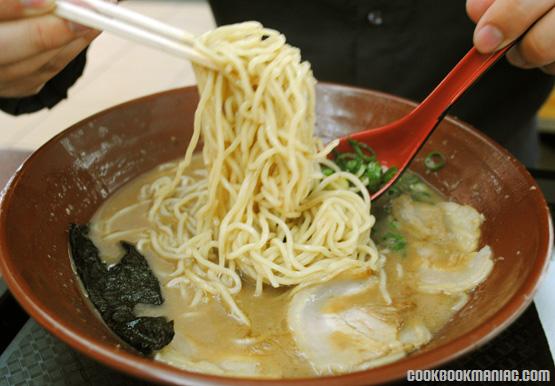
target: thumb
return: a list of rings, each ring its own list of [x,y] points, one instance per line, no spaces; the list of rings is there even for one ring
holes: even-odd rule
[[[479,20],[482,16],[494,2],[496,0],[467,0],[466,5],[466,9],[467,13],[470,18],[474,23],[478,23]]]
[[[0,20],[10,20],[47,13],[53,10],[55,6],[55,0],[0,0]]]

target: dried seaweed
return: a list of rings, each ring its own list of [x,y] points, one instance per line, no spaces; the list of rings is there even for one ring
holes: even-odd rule
[[[145,304],[159,305],[164,302],[158,281],[150,269],[146,260],[130,243],[120,242],[125,254],[118,264],[110,268],[100,260],[98,249],[88,237],[89,229],[87,225],[79,225],[71,224],[69,232],[70,244],[72,255],[76,269],[92,302],[97,308],[105,322],[119,337],[145,355],[150,355],[153,351],[161,349],[171,341],[174,335],[173,321],[169,321],[164,317],[139,317],[134,314],[133,309],[138,303]]]

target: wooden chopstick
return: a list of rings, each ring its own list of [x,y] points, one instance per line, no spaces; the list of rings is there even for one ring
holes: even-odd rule
[[[210,68],[214,68],[212,61],[192,47],[194,35],[151,18],[107,2],[99,0],[79,0],[79,4],[66,0],[57,0],[55,13],[61,17],[92,28],[109,32],[134,41],[192,61]]]

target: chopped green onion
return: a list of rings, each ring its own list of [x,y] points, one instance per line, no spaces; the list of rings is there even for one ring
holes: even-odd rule
[[[376,159],[376,153],[371,147],[364,143],[353,140],[349,140],[348,142],[358,156],[368,161],[371,161]],[[363,150],[364,150],[370,154],[365,154]]]
[[[446,162],[444,155],[441,152],[437,151],[431,151],[426,157],[424,161],[424,164],[427,169],[431,171],[437,171],[441,169],[445,166]]]
[[[399,222],[395,220],[391,220],[388,224],[389,224],[389,228],[394,230],[398,230],[399,228]]]
[[[346,170],[350,172],[351,173],[356,174],[359,170],[362,164],[362,161],[359,159],[353,159],[348,161],[347,161],[345,165]]]
[[[373,192],[377,191],[381,187],[383,174],[382,173],[382,168],[378,162],[372,162],[367,165],[366,173],[366,177],[368,178],[367,186],[369,191]]]
[[[381,165],[376,158],[376,154],[371,147],[363,143],[353,140],[348,141],[354,152],[341,152],[333,151],[334,161],[340,170],[349,172],[359,177],[363,183],[371,193],[378,191],[384,184],[394,177],[398,170],[396,167],[391,167],[384,173]],[[332,173],[328,171],[327,173]]]
[[[394,251],[400,251],[406,248],[407,243],[405,238],[404,237],[404,236],[399,233],[392,232],[388,232],[383,236],[382,241],[384,246]]]
[[[397,174],[398,170],[398,168],[394,166],[391,166],[383,175],[383,182],[386,183],[390,180]]]
[[[392,198],[399,196],[401,193],[401,191],[397,185],[394,185],[390,187],[386,192],[387,195]]]
[[[429,203],[433,203],[432,197],[430,193],[425,191],[418,191],[411,193],[411,198],[416,201],[420,202]]]
[[[419,182],[409,185],[409,190],[412,192],[427,192],[428,190],[427,186],[423,183],[420,180]]]
[[[408,174],[403,174],[403,175],[400,179],[400,183],[404,184],[407,188],[415,184],[417,184],[421,182],[419,177],[414,174],[410,174],[406,173]]]
[[[346,165],[349,160],[353,160],[358,158],[357,157],[354,153],[340,153],[335,157],[334,162],[338,165],[340,169],[345,170],[346,170]]]
[[[327,177],[328,176],[332,175],[334,172],[334,170],[333,169],[326,166],[325,166],[321,168],[321,170],[322,174]]]

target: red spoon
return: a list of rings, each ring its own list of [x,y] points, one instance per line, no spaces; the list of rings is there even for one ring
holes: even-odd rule
[[[499,59],[513,45],[510,45],[492,54],[481,54],[474,47],[469,51],[428,96],[424,101],[405,117],[381,127],[369,129],[341,138],[337,151],[348,151],[350,147],[348,140],[354,140],[365,143],[372,147],[378,156],[378,160],[387,167],[396,166],[399,170],[389,181],[376,192],[370,196],[375,199],[384,193],[399,177],[424,143],[446,114],[448,110],[471,85]]]

